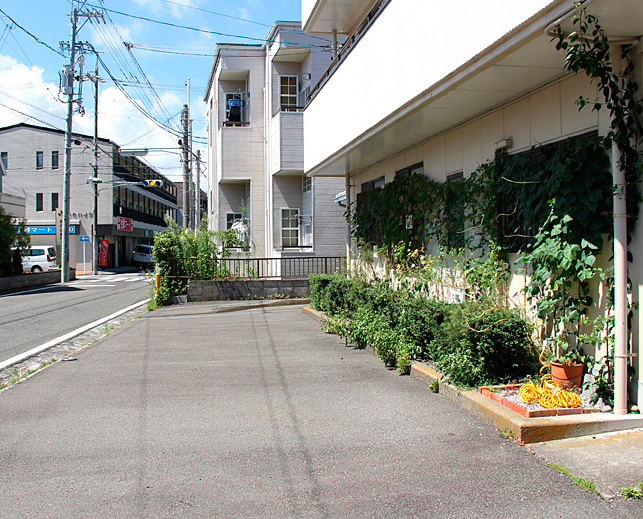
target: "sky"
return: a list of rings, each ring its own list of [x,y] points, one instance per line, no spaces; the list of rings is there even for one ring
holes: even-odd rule
[[[168,150],[151,152],[143,159],[171,180],[180,181],[182,172],[176,134],[162,128],[143,112],[176,131],[180,131],[180,111],[188,101],[187,78],[190,85],[190,113],[193,120],[194,150],[200,149],[205,159],[207,132],[206,107],[203,98],[217,42],[254,44],[261,43],[276,20],[296,21],[301,19],[301,0],[85,0],[73,4],[86,14],[102,11],[103,18],[79,16],[78,41],[90,43],[100,56],[98,125],[100,137],[109,139],[126,149],[153,148],[172,148]],[[23,122],[65,130],[67,112],[66,97],[59,92],[59,72],[69,61],[67,50],[61,50],[59,42],[70,42],[72,0],[22,0],[0,3],[0,127]],[[94,133],[94,84],[90,81],[82,81],[82,108],[85,114],[74,113],[72,131],[89,135]],[[94,53],[88,51],[84,56],[83,74],[94,74],[97,60]],[[208,180],[203,173],[202,186]]]

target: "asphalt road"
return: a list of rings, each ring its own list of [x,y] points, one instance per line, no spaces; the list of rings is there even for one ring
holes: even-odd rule
[[[102,274],[98,276],[87,276],[63,285],[54,285],[0,295],[0,362],[31,349],[145,299],[149,297],[150,282],[143,273],[126,273],[124,274]]]
[[[190,304],[156,310],[126,324],[77,354],[78,361],[54,364],[0,394],[0,509],[6,517],[19,518],[300,518],[596,518],[641,517],[640,510],[623,503],[612,504],[582,490],[537,457],[409,377],[387,369],[371,352],[346,348],[340,338],[322,333],[318,323],[303,314],[302,307],[263,308],[231,313],[213,313],[214,304]]]

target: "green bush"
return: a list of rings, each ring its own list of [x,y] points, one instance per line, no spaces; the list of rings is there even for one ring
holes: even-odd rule
[[[349,315],[355,310],[356,304],[357,292],[361,288],[361,284],[340,274],[324,275],[326,274],[316,274],[309,277],[310,281],[311,303],[316,310],[322,311],[329,315]]]
[[[440,368],[448,375],[453,383],[466,386],[475,386],[496,383],[527,374],[529,363],[535,361],[536,355],[526,323],[517,312],[504,308],[487,306],[475,303],[454,305],[446,318],[432,347],[432,356]]]
[[[335,276],[327,274],[311,274],[309,277],[310,294],[311,304],[315,310],[324,311],[324,309],[326,298],[326,289]]]

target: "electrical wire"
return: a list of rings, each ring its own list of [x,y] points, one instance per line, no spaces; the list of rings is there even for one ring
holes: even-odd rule
[[[181,29],[193,31],[206,34],[210,34],[238,39],[242,39],[261,42],[265,42],[266,38],[261,38],[225,33],[176,24],[169,22],[162,21],[111,9],[90,4],[88,4],[89,6],[123,16],[149,22]],[[283,42],[283,43],[302,47],[303,48],[310,47],[331,48],[330,44],[323,45],[303,44],[299,42]]]
[[[33,38],[37,42],[42,45],[59,55],[66,57],[61,51],[55,49],[23,27],[19,24],[3,10],[0,7],[0,12],[10,20],[14,25]]]

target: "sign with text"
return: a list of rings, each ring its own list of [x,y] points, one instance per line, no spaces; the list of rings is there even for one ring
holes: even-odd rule
[[[109,242],[107,239],[101,239],[100,245],[99,266],[104,267],[108,267]]]
[[[56,234],[56,225],[45,225],[43,226],[26,226],[26,230],[27,234],[42,235],[52,235]],[[69,226],[69,234],[78,234],[78,225],[73,224]]]
[[[127,231],[132,232],[134,229],[133,220],[130,218],[123,217],[119,216],[117,219],[117,230],[123,231]]]

